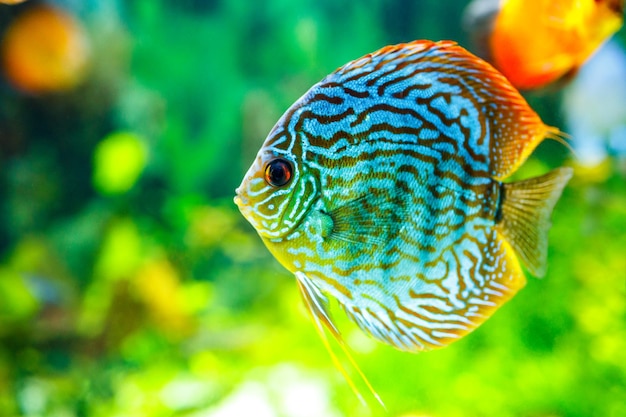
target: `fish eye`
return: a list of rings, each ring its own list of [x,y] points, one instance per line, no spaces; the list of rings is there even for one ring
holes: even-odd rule
[[[292,168],[291,164],[287,161],[283,159],[274,159],[267,164],[265,170],[265,179],[268,184],[274,187],[281,187],[287,184],[291,180],[292,174]]]

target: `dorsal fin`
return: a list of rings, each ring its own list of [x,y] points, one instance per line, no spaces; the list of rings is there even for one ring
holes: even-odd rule
[[[452,41],[438,41],[419,40],[409,43],[388,46],[349,63],[338,69],[321,83],[348,82],[354,78],[373,80],[380,78],[391,72],[402,72],[404,78],[413,75],[414,82],[424,86],[430,81],[435,87],[439,80],[448,77],[460,79],[458,94],[473,101],[478,111],[478,120],[484,135],[489,140],[490,172],[495,179],[501,180],[507,177],[519,167],[546,136],[558,136],[559,130],[545,125],[514,86],[501,73],[488,63],[474,55]]]
[[[550,226],[550,217],[553,209],[561,194],[563,189],[573,174],[572,168],[566,167],[560,167],[542,176],[518,182],[503,184],[503,194],[501,198],[501,219],[497,226],[498,230],[512,247],[530,272],[537,277],[544,276],[546,271],[547,245],[547,237]]]

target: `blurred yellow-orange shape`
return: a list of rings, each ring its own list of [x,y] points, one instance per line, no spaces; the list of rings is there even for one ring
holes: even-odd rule
[[[184,307],[183,290],[178,272],[174,268],[165,258],[157,258],[148,261],[139,269],[134,280],[134,287],[137,295],[147,308],[150,315],[155,323],[172,336],[181,336],[191,330],[191,319]]]
[[[487,59],[508,78],[513,85],[520,89],[534,89],[539,88],[572,74],[587,60],[598,47],[619,29],[623,22],[624,0],[503,0],[496,3],[495,0],[473,0],[476,4],[489,2],[494,5],[495,11],[489,7],[474,7],[469,17],[479,24],[471,28],[474,34],[479,34],[490,26],[485,36],[479,40],[479,48],[485,49]]]
[[[2,66],[6,77],[16,88],[32,93],[42,93],[69,90],[81,82],[85,74],[89,59],[89,47],[86,33],[78,22],[65,11],[45,5],[38,5],[26,11],[15,19],[8,28],[1,44],[2,54]]]
[[[0,0],[0,3],[12,5],[14,4],[18,4],[23,2],[26,0]]]

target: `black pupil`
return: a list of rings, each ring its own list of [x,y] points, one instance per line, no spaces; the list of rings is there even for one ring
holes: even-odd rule
[[[291,165],[286,161],[281,159],[277,159],[272,161],[267,165],[266,170],[266,180],[269,184],[273,186],[278,187],[282,186],[288,183],[291,178],[292,173],[291,169]]]

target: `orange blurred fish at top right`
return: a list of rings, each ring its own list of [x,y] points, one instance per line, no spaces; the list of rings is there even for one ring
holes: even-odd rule
[[[474,0],[468,7],[465,13],[465,23],[479,49],[478,53],[489,61],[506,76],[513,85],[519,89],[527,90],[540,88],[575,74],[578,68],[592,55],[595,50],[621,27],[623,22],[624,0]]]

